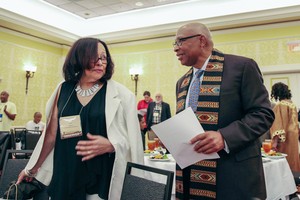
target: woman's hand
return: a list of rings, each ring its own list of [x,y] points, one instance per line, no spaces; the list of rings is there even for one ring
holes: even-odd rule
[[[21,183],[24,179],[26,182],[31,182],[32,181],[34,177],[27,176],[29,175],[27,174],[26,174],[25,170],[27,169],[25,169],[21,171],[18,177],[18,179],[16,183],[17,184]]]
[[[279,141],[278,143],[279,137],[278,136],[274,136],[272,140],[272,149],[276,151],[278,150],[278,149]]]
[[[87,135],[88,140],[82,140],[78,142],[76,148],[75,148],[77,151],[77,155],[79,155],[83,156],[82,161],[90,160],[91,159],[99,155],[105,154],[106,153],[110,153],[114,152],[114,148],[113,146],[108,139],[102,136],[98,135],[93,135],[89,133]]]

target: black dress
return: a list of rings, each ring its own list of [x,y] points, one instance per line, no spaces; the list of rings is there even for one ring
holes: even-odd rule
[[[107,84],[105,83],[99,91],[95,95],[86,106],[83,107],[79,101],[75,90],[76,82],[64,82],[62,85],[60,95],[58,99],[58,116],[68,116],[80,114],[83,136],[61,140],[60,136],[60,131],[58,127],[54,153],[54,161],[53,176],[49,188],[49,193],[52,200],[86,200],[86,194],[98,194],[101,199],[108,199],[108,195],[115,154],[106,154],[98,156],[88,161],[81,162],[82,156],[76,155],[75,147],[78,141],[86,139],[86,134],[89,133],[96,135],[100,135],[107,138],[106,122],[105,117],[105,100]]]

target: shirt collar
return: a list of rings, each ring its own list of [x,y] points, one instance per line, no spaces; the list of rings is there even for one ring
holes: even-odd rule
[[[211,56],[212,55],[210,55],[205,62],[201,68],[202,69],[200,69],[193,67],[193,73],[194,77],[196,73],[198,70],[204,70],[204,72],[206,68],[208,63]]]

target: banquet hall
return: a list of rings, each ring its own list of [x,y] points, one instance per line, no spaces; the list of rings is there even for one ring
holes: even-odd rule
[[[144,0],[140,1],[124,0],[62,0],[42,0],[38,1],[30,0],[0,0],[0,91],[9,91],[11,101],[15,103],[18,111],[17,116],[13,123],[13,127],[23,127],[32,117],[33,113],[40,111],[45,117],[45,106],[56,85],[63,80],[61,69],[68,51],[76,40],[82,37],[90,36],[99,38],[107,43],[115,64],[114,79],[129,88],[136,96],[137,101],[143,98],[143,92],[147,90],[154,94],[159,91],[164,95],[164,100],[170,104],[172,116],[176,113],[176,105],[175,88],[176,82],[187,69],[181,65],[173,51],[173,44],[177,28],[188,22],[200,22],[206,24],[211,30],[216,48],[227,53],[240,55],[254,59],[258,64],[263,75],[265,85],[269,93],[273,84],[282,82],[288,85],[293,95],[292,100],[300,109],[300,2],[296,0],[288,0],[280,2],[272,0],[267,0],[263,3],[258,0],[249,1],[245,0],[219,0],[215,1],[207,0]]]

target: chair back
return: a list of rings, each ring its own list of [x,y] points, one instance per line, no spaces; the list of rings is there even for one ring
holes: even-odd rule
[[[121,196],[121,200],[134,200],[132,199],[147,200],[151,199],[160,200],[171,200],[172,187],[173,183],[174,172],[143,165],[138,164],[129,162],[128,161],[124,181]],[[148,173],[155,173],[167,176],[166,177],[166,183],[161,183],[150,180],[144,177],[135,176],[131,173],[133,169],[138,169]]]
[[[41,131],[35,130],[26,130],[25,139],[25,149],[28,150],[33,150],[35,147],[41,135]]]
[[[16,149],[16,144],[16,139],[18,139],[21,145],[21,147],[19,148],[24,149],[25,149],[25,142],[26,130],[25,126],[23,129],[23,127],[19,127],[17,128],[13,128],[13,135],[12,133],[13,138],[12,136],[13,142],[13,149]],[[21,150],[19,149],[17,149],[17,150]]]
[[[5,157],[7,149],[10,149],[12,144],[11,141],[11,135],[9,131],[0,131],[0,172],[3,168],[4,162],[5,161]]]
[[[19,153],[30,154],[34,151],[30,150],[7,150],[6,152],[4,164],[2,173],[0,181],[0,197],[4,197],[3,196],[9,185],[9,183],[15,180],[17,180],[19,174],[25,167],[29,159],[14,159],[13,156],[14,153]]]

